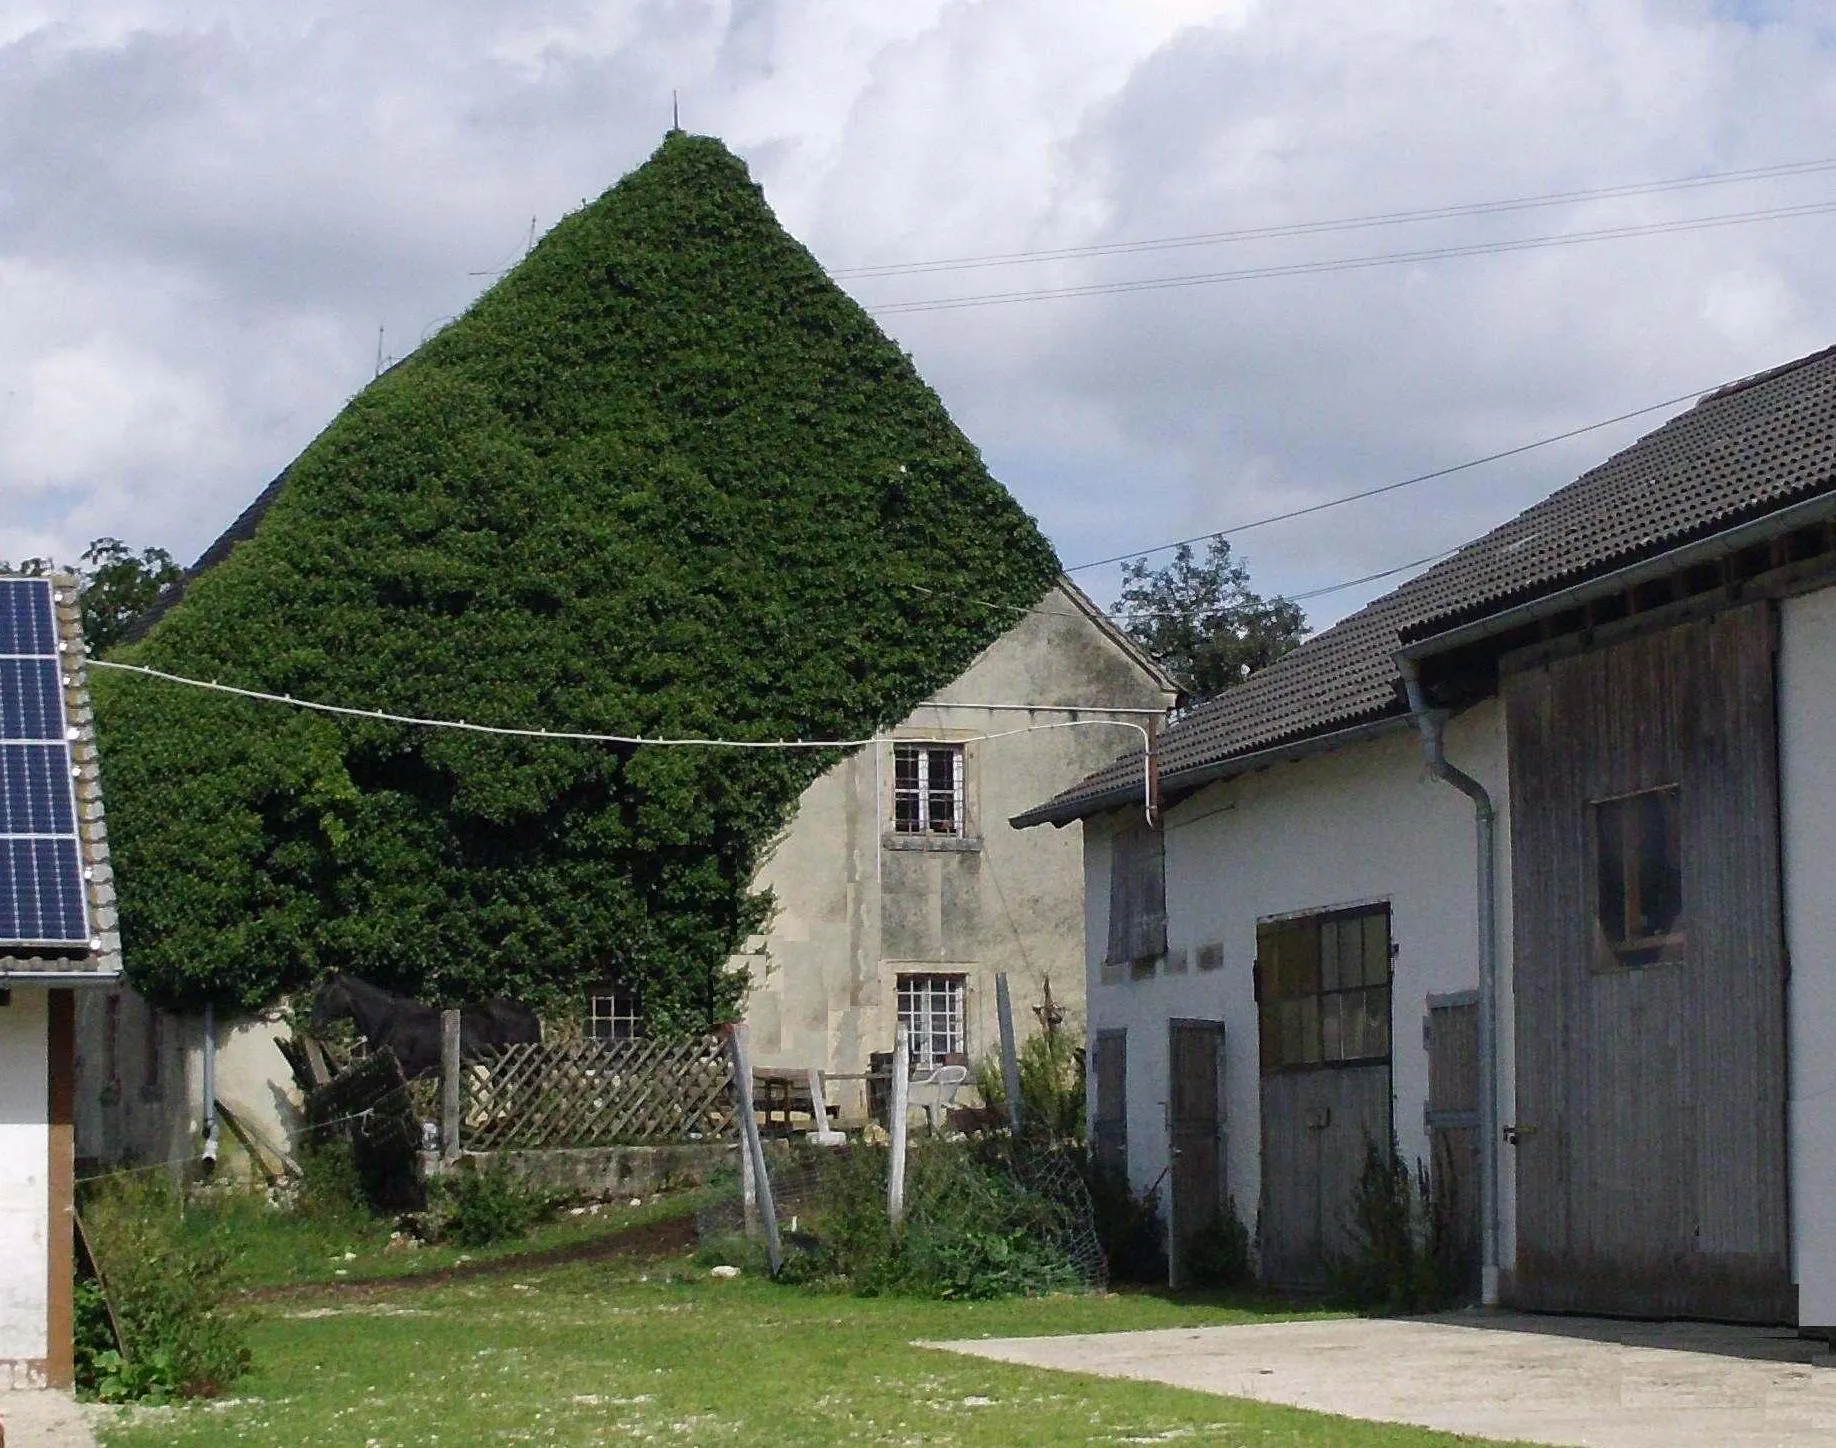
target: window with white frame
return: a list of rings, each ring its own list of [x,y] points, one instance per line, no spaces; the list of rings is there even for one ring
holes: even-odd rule
[[[908,1046],[914,1066],[929,1070],[947,1059],[966,1056],[963,976],[940,974],[910,974],[897,977],[898,1021],[907,1028]]]
[[[961,744],[895,744],[893,828],[897,834],[962,836],[964,832],[964,752]]]
[[[615,988],[605,987],[596,990],[587,997],[587,1032],[591,1039],[605,1042],[634,1040],[643,1037],[643,1022],[636,995]]]

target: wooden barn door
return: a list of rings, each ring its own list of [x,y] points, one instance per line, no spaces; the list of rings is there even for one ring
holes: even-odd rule
[[[1261,1196],[1258,1219],[1263,1279],[1276,1285],[1326,1287],[1334,1260],[1350,1252],[1353,1199],[1369,1145],[1388,1152],[1392,1139],[1390,914],[1387,904],[1259,924],[1256,976],[1260,1024]]]
[[[1424,1034],[1429,1066],[1429,1090],[1425,1114],[1431,1153],[1430,1180],[1434,1211],[1441,1231],[1449,1265],[1456,1268],[1462,1297],[1475,1299],[1481,1285],[1481,1187],[1479,1153],[1480,1102],[1479,1011],[1476,991],[1429,996]]]
[[[1515,1146],[1518,1193],[1518,1262],[1509,1290],[1517,1305],[1560,1310],[1781,1322],[1794,1319],[1788,1260],[1785,1146],[1784,962],[1781,936],[1772,617],[1759,603],[1549,663],[1508,671],[1504,683],[1511,770],[1517,1084]]]
[[[1193,1237],[1214,1223],[1223,1204],[1225,1159],[1222,1108],[1223,1026],[1215,1022],[1176,1020],[1170,1023],[1170,1072],[1168,1113],[1171,1154],[1171,1277],[1174,1286],[1185,1285],[1184,1260]]]

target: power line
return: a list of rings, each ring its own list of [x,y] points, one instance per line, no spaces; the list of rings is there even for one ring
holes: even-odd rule
[[[1080,259],[1358,230],[1436,220],[1511,213],[1518,211],[1835,171],[1836,159],[1824,159],[1571,191],[1337,218],[1107,243],[975,255],[916,262],[867,265],[831,271],[832,278],[867,278],[971,270],[1057,260]]]
[[[1365,256],[1282,264],[1225,271],[895,302],[867,308],[872,315],[883,316],[1184,288],[1252,280],[1322,274],[1545,249],[1608,240],[1670,234],[1829,214],[1836,210],[1836,200],[1797,206],[1727,213],[1710,216],[1501,241],[1455,245]]]
[[[1108,566],[1310,515],[1465,471],[1590,433],[1700,397],[1725,383],[1718,382],[1639,408],[1503,450],[1396,481],[1193,536],[1067,567],[1064,572],[1071,573]]]

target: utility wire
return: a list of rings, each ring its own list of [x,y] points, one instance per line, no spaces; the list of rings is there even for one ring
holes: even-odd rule
[[[1527,210],[1835,171],[1836,159],[1822,159],[1581,190],[1338,218],[1096,244],[984,254],[915,262],[866,265],[832,271],[834,279],[912,275],[981,269],[1049,261],[1092,258],[1376,228],[1426,221],[1512,213]]]
[[[1379,496],[1542,448],[1698,398],[1726,383],[1716,383],[1607,418],[1486,455],[1396,481],[1182,539],[1136,549],[1121,554],[1068,566],[1064,571],[1071,573],[1099,568],[1307,516],[1375,496]],[[1349,582],[1323,591],[1352,586]]]
[[[1400,252],[1282,264],[1223,271],[887,303],[866,308],[872,315],[887,316],[1029,302],[1165,290],[1261,279],[1311,275],[1552,248],[1606,240],[1661,235],[1828,214],[1836,210],[1836,200],[1793,206],[1501,241],[1453,245]]]

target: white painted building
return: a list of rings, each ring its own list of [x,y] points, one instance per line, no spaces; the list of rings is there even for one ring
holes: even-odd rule
[[[120,972],[120,955],[74,582],[58,579],[0,578],[0,1265],[0,1389],[68,1385],[72,1379],[74,1018],[76,996],[112,982]]]
[[[1150,830],[1141,819],[1139,761],[1123,759],[1015,821],[1084,825],[1091,1108],[1097,1148],[1163,1197],[1176,1243],[1231,1197],[1256,1232],[1266,1277],[1315,1284],[1348,1245],[1349,1196],[1367,1145],[1392,1133],[1404,1160],[1432,1162],[1437,1187],[1456,1203],[1485,1297],[1532,1308],[1787,1322],[1818,1333],[1836,1328],[1836,510],[1836,350],[1725,388],[1528,511],[1170,727],[1159,750],[1160,808]]]

